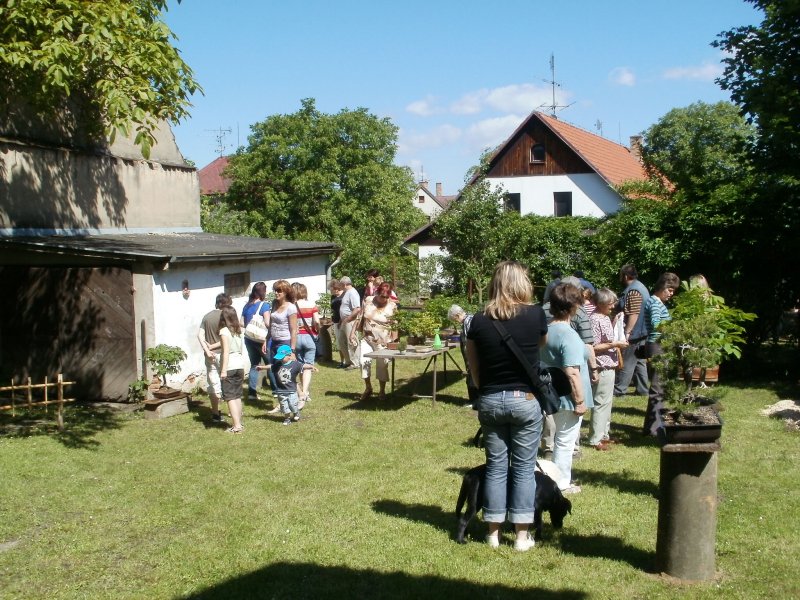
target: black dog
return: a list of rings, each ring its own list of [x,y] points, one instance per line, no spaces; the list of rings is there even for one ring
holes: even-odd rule
[[[548,476],[538,470],[535,471],[536,487],[534,503],[535,508],[534,519],[534,539],[540,539],[542,530],[542,514],[544,510],[550,512],[551,522],[555,528],[562,528],[564,517],[571,512],[571,501],[564,497],[555,482]],[[483,501],[483,490],[486,468],[485,464],[469,470],[464,474],[456,508],[456,515],[458,519],[458,527],[456,535],[456,541],[463,544],[466,530],[469,523],[477,512]],[[466,511],[462,516],[461,512],[466,501]]]

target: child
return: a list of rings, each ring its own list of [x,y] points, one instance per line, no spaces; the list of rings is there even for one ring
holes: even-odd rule
[[[286,415],[282,425],[287,425],[300,420],[300,407],[298,406],[297,377],[303,370],[319,370],[312,365],[298,362],[290,346],[281,344],[274,355],[274,361],[271,366],[276,382],[275,392],[279,399],[281,411]],[[270,368],[266,366],[258,366],[259,369]]]

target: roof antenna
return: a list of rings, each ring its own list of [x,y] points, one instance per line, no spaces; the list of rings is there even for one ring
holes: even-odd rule
[[[224,129],[221,127],[217,129],[209,129],[205,131],[210,131],[215,133],[215,137],[217,145],[215,152],[219,154],[220,157],[224,156],[225,149],[230,147],[224,143],[225,137],[232,132],[231,128]],[[238,135],[238,124],[237,126],[237,137]]]
[[[556,101],[556,87],[561,87],[561,84],[556,82],[555,77],[555,66],[554,55],[551,51],[550,61],[551,80],[544,79],[543,82],[550,84],[552,88],[552,104],[542,104],[537,108],[548,108],[552,117],[556,117],[556,111],[566,108],[574,104],[574,102],[567,105],[558,105]]]
[[[599,132],[600,137],[603,137],[603,122],[598,119],[597,118],[595,125],[595,127]]]

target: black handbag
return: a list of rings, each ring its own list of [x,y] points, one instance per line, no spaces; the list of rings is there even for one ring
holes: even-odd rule
[[[546,367],[539,362],[536,369],[526,357],[502,324],[496,320],[491,320],[504,342],[525,369],[530,380],[533,393],[537,400],[543,413],[550,416],[560,410],[561,396],[571,394],[571,387],[568,379],[563,371],[556,367]]]

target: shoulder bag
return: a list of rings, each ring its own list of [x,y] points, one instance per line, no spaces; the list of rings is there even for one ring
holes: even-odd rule
[[[544,367],[541,363],[535,368],[530,362],[504,327],[499,321],[492,319],[491,321],[504,342],[527,372],[533,393],[540,405],[542,412],[547,415],[551,415],[559,411],[561,402],[561,395],[567,395],[571,390],[568,379],[562,370],[556,367]]]
[[[244,330],[244,337],[253,341],[262,343],[266,341],[268,334],[268,329],[266,324],[264,321],[263,316],[260,312],[263,305],[264,301],[261,301],[258,306],[254,315],[250,320]]]
[[[313,329],[308,323],[303,315],[299,305],[295,302],[295,306],[298,312],[298,315],[300,318],[306,331],[310,334],[314,342],[317,343],[319,335],[313,333]]]

